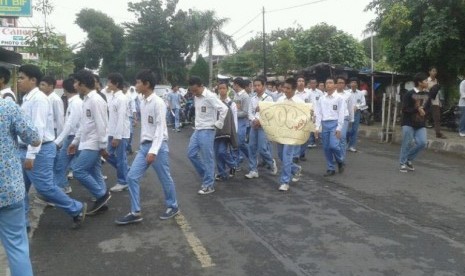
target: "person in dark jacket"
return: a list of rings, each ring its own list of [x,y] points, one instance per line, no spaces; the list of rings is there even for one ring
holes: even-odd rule
[[[425,107],[428,103],[429,99],[429,94],[425,91],[429,85],[427,81],[428,77],[425,73],[417,73],[414,78],[415,87],[404,95],[402,110],[402,141],[400,153],[400,172],[407,172],[415,170],[412,163],[420,152],[426,147],[427,140],[426,137],[426,116],[427,112]]]

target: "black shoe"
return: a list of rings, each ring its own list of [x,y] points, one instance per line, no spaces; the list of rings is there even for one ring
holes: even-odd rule
[[[87,214],[87,216],[94,216],[100,214],[101,214],[109,210],[108,204],[107,206],[106,204],[104,205],[99,209],[95,212],[90,214]]]
[[[76,216],[73,217],[73,223],[71,227],[72,229],[76,229],[80,228],[85,219],[87,210],[87,204],[85,203],[83,203],[83,206],[80,213]]]
[[[231,168],[229,173],[229,177],[234,177],[236,173],[236,169],[235,168]]]
[[[299,158],[295,157],[293,159],[293,163],[299,163]]]
[[[343,173],[345,168],[345,164],[342,162],[338,162],[338,171],[339,173]]]
[[[104,196],[101,197],[96,200],[92,209],[88,212],[87,211],[87,215],[93,215],[97,213],[103,206],[105,206],[111,197],[111,193],[107,190],[107,191]]]
[[[335,171],[333,170],[327,170],[327,172],[323,175],[326,177],[330,176],[334,176],[335,175]]]
[[[306,162],[304,161],[307,161],[307,158],[304,156],[300,156],[299,160],[300,158],[300,161]]]

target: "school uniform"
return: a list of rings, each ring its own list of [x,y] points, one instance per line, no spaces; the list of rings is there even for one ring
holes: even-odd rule
[[[311,103],[313,104],[313,108],[315,111],[315,106],[319,100],[321,96],[323,96],[324,93],[321,90],[317,89],[308,89],[308,91],[310,95]],[[316,147],[316,142],[315,133],[311,131],[308,144],[309,147]]]
[[[353,100],[349,91],[345,90],[342,92],[335,91],[335,93],[337,93],[343,98],[345,102],[344,115],[344,122],[343,127],[341,133],[341,137],[340,142],[343,155],[343,159],[345,159],[345,157],[347,150],[347,134],[349,126],[349,124],[353,122],[354,120],[354,107]]]
[[[352,103],[354,104],[354,121],[352,125],[352,126],[348,132],[347,138],[348,142],[348,148],[355,148],[357,144],[357,139],[358,131],[360,123],[361,115],[361,108],[367,107],[366,106],[366,102],[364,94],[359,90],[357,88],[355,91],[351,90],[350,91],[352,99]]]
[[[294,158],[305,158],[305,154],[308,147],[309,141],[308,141],[303,144],[295,147]],[[304,103],[311,103],[312,101],[310,94],[305,88],[303,91],[300,91],[296,90],[295,93],[294,97],[301,99]]]

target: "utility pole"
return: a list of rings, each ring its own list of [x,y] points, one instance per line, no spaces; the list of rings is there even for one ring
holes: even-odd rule
[[[265,22],[265,10],[264,5],[262,10],[263,24],[263,35],[262,33],[263,41],[263,73],[266,80],[267,77],[267,72],[266,55],[266,45]]]

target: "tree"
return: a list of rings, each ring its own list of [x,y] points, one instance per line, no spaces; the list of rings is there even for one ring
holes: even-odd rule
[[[275,46],[274,44],[273,51],[273,55],[275,59],[275,70],[276,74],[281,75],[287,75],[288,70],[293,69],[297,61],[295,56],[294,49],[291,43],[286,39],[278,41]]]
[[[235,76],[253,77],[262,67],[261,59],[258,53],[250,51],[242,51],[227,57],[219,64],[223,72],[227,72],[227,74],[231,74]]]
[[[218,18],[215,12],[216,11],[209,10],[205,11],[191,11],[191,22],[190,24],[192,32],[189,37],[189,53],[198,52],[201,45],[206,44],[208,50],[209,62],[209,74],[208,83],[211,87],[213,76],[213,63],[212,54],[214,42],[221,46],[228,54],[231,47],[236,51],[236,46],[233,38],[222,31],[222,27],[229,22],[229,18]]]
[[[135,3],[128,3],[129,11],[135,14],[137,21],[136,23],[126,23],[127,31],[127,52],[128,56],[137,68],[148,68],[153,70],[162,82],[182,82],[185,78],[185,65],[183,58],[188,51],[186,42],[187,32],[184,27],[187,21],[187,15],[183,10],[176,11],[177,0],[168,0],[165,6],[161,0],[145,0]]]
[[[77,15],[75,23],[83,30],[87,33],[87,40],[83,45],[82,49],[78,53],[79,59],[76,60],[77,69],[78,68],[83,66],[92,69],[98,69],[101,61],[101,66],[100,73],[104,75],[113,72],[119,72],[124,73],[125,67],[125,57],[123,53],[125,41],[123,28],[115,24],[114,20],[107,15],[99,11],[92,9],[82,9]]]
[[[367,58],[365,55],[362,45],[354,38],[333,26],[331,26],[325,23],[321,23],[299,34],[294,41],[295,54],[300,66],[305,67],[321,62],[325,62],[344,65],[357,69],[362,67],[367,64]]]
[[[194,65],[189,72],[190,76],[196,76],[200,77],[202,81],[205,81],[209,76],[209,67],[207,63],[203,57],[201,56],[203,55],[199,55]]]
[[[437,66],[439,72],[438,77],[442,83],[447,87],[456,89],[455,82],[457,75],[465,70],[465,22],[465,1],[441,1],[437,0],[425,1],[407,0],[403,1],[381,0],[373,0],[366,9],[375,11],[377,17],[369,24],[368,28],[376,32],[385,45],[387,61],[398,71],[413,73],[420,71],[426,71],[428,67],[433,65]]]

